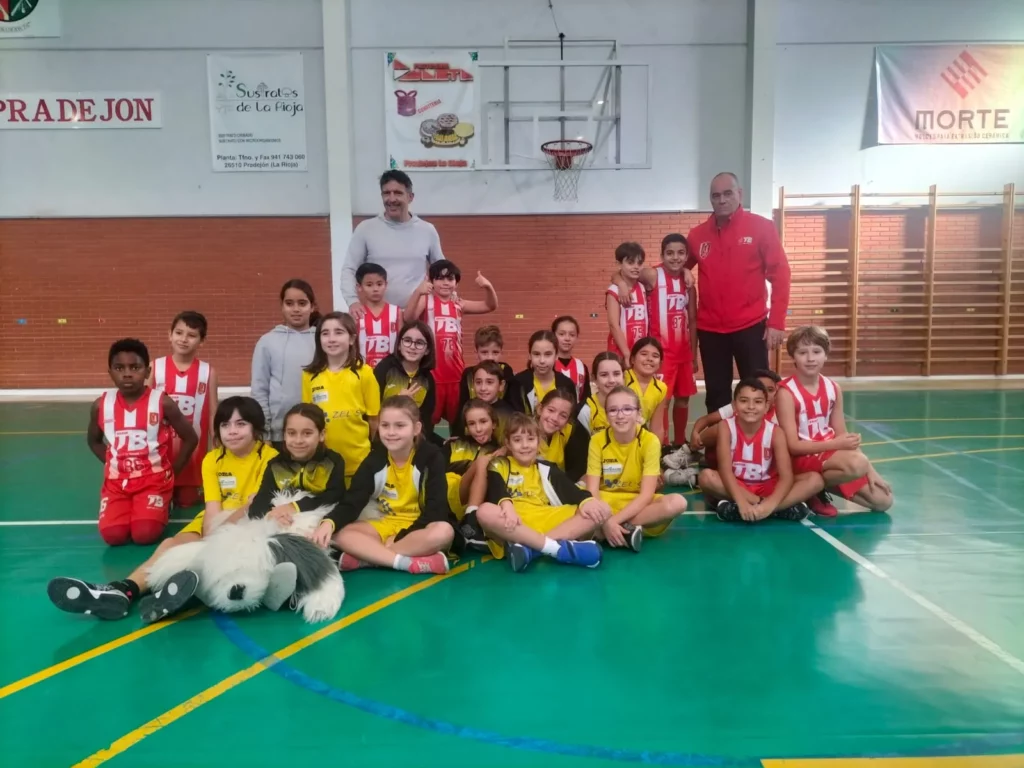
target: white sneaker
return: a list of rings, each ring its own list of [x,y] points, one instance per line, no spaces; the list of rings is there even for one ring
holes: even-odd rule
[[[695,487],[699,473],[697,469],[692,467],[681,469],[669,469],[665,470],[664,475],[665,485],[674,487],[689,486],[691,489]]]
[[[662,457],[662,465],[668,469],[677,470],[683,469],[688,465],[691,454],[689,446],[684,444],[677,450]]]

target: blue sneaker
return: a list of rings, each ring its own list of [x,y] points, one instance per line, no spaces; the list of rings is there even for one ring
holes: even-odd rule
[[[532,561],[540,556],[541,553],[522,544],[514,543],[506,544],[506,555],[512,571],[517,573],[525,571]]]
[[[601,546],[595,541],[581,541],[559,540],[559,551],[555,558],[559,563],[583,566],[589,568],[596,568],[601,564],[603,553]]]

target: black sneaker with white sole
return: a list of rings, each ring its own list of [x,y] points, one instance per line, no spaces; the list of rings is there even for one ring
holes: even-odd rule
[[[461,522],[459,529],[465,540],[467,548],[474,551],[483,552],[489,552],[486,537],[476,517],[475,509],[466,513]]]
[[[140,613],[143,623],[149,624],[166,618],[182,610],[195,594],[198,586],[198,576],[194,571],[185,570],[174,574],[162,588],[141,598],[139,605]]]
[[[727,500],[721,500],[717,503],[716,510],[716,514],[719,520],[725,522],[742,522],[743,519],[738,506],[735,502]]]
[[[641,550],[643,542],[643,528],[630,523],[625,523],[621,526],[625,534],[626,548],[638,554]]]
[[[807,504],[800,502],[790,507],[777,510],[771,516],[777,519],[795,521],[799,521],[804,519],[810,515],[811,511]]]
[[[47,588],[48,597],[57,608],[67,612],[93,616],[105,620],[117,620],[127,617],[131,603],[129,596],[123,591],[109,584],[95,584],[72,578],[60,577],[50,581]]]

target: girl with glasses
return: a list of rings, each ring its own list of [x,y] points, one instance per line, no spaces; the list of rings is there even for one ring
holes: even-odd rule
[[[422,434],[433,441],[433,417],[436,400],[435,383],[431,373],[436,362],[433,338],[427,325],[420,321],[414,321],[403,326],[398,335],[394,352],[383,359],[374,370],[382,401],[394,396],[403,395],[411,398],[418,406],[422,428]]]

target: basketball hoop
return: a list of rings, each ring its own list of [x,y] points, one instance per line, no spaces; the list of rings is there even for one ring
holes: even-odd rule
[[[559,201],[577,201],[578,179],[585,161],[594,146],[590,143],[580,140],[555,140],[541,144],[541,150],[545,155],[554,174],[554,200]]]

